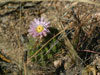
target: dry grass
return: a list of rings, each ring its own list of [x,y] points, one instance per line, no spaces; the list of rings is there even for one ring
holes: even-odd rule
[[[12,65],[13,66],[14,62],[17,66],[17,69],[19,69],[15,71],[21,75],[24,73],[24,75],[30,75],[34,74],[39,75],[53,75],[57,70],[58,69],[53,66],[53,62],[56,60],[59,60],[64,61],[64,65],[65,73],[68,75],[79,75],[77,74],[84,75],[91,75],[91,73],[94,75],[98,74],[99,75],[100,74],[98,71],[100,68],[95,68],[99,66],[100,63],[93,63],[99,60],[100,60],[99,55],[100,51],[99,50],[100,46],[99,42],[99,36],[100,22],[99,14],[100,10],[100,4],[97,2],[100,2],[100,1],[78,0],[70,0],[60,1],[54,0],[56,1],[51,0],[50,1],[46,1],[38,3],[33,1],[34,2],[29,2],[15,3],[17,2],[5,4],[4,6],[0,6],[0,23],[1,21],[0,28],[0,39],[1,43],[0,44],[3,54],[4,54],[8,57],[9,55],[11,62],[10,62]],[[40,49],[35,52],[31,57],[28,56],[27,62],[24,62],[23,59],[24,51],[28,49],[27,44],[28,43],[24,37],[22,36],[25,34],[27,34],[27,38],[29,39],[29,37],[27,33],[27,31],[29,27],[30,21],[31,21],[35,18],[39,17],[42,16],[48,18],[51,23],[51,26],[59,30],[60,31],[56,34],[45,43],[44,42]],[[53,57],[53,60],[49,60],[51,61],[51,63],[45,65],[50,65],[48,66],[39,66],[35,61],[35,63],[30,60],[37,55],[37,54],[42,52],[43,48],[47,46],[53,39],[59,36],[60,35],[62,35],[61,39],[63,39],[61,51],[63,52],[58,53],[60,52],[56,53]],[[71,30],[74,29],[74,33],[73,31],[69,32],[72,34],[69,36],[67,36],[67,34],[65,31]],[[92,41],[96,39],[98,39],[96,41],[92,42]],[[17,75],[17,74],[12,73],[12,74]],[[13,69],[13,67],[12,66],[11,70]],[[56,39],[56,40],[60,41],[57,39]],[[48,59],[47,63],[49,61]],[[98,31],[97,29],[98,27]]]

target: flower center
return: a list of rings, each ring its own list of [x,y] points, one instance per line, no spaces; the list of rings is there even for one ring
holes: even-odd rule
[[[38,25],[36,29],[37,32],[42,32],[44,28],[42,25]]]

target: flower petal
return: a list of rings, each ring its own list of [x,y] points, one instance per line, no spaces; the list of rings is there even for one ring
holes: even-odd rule
[[[33,36],[35,39],[35,37],[39,37],[42,38],[43,36],[47,36],[47,33],[50,32],[47,28],[49,27],[50,22],[46,22],[46,21],[42,16],[41,18],[35,19],[34,18],[34,22],[33,20],[30,25],[30,29],[28,30],[29,34]],[[43,27],[43,31],[40,32],[36,31],[36,28],[40,26],[41,24],[42,26],[40,27]]]

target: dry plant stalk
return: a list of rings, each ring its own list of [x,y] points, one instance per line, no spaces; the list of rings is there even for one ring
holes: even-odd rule
[[[71,54],[72,59],[77,62],[79,62],[77,64],[82,62],[82,60],[78,55],[76,51],[71,43],[67,37],[65,39],[65,45],[66,45],[68,49],[70,54]]]
[[[89,74],[91,71],[93,75],[96,75],[97,73],[97,71],[95,67],[93,66],[88,65],[87,67],[82,70],[82,75],[89,75]]]

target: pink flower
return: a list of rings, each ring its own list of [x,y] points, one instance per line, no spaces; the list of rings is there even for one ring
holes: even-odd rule
[[[42,38],[43,36],[47,36],[47,33],[50,32],[48,29],[50,22],[46,22],[46,21],[43,17],[39,19],[33,19],[35,20],[31,22],[30,29],[28,30],[29,34],[33,36],[34,38],[38,37]]]

